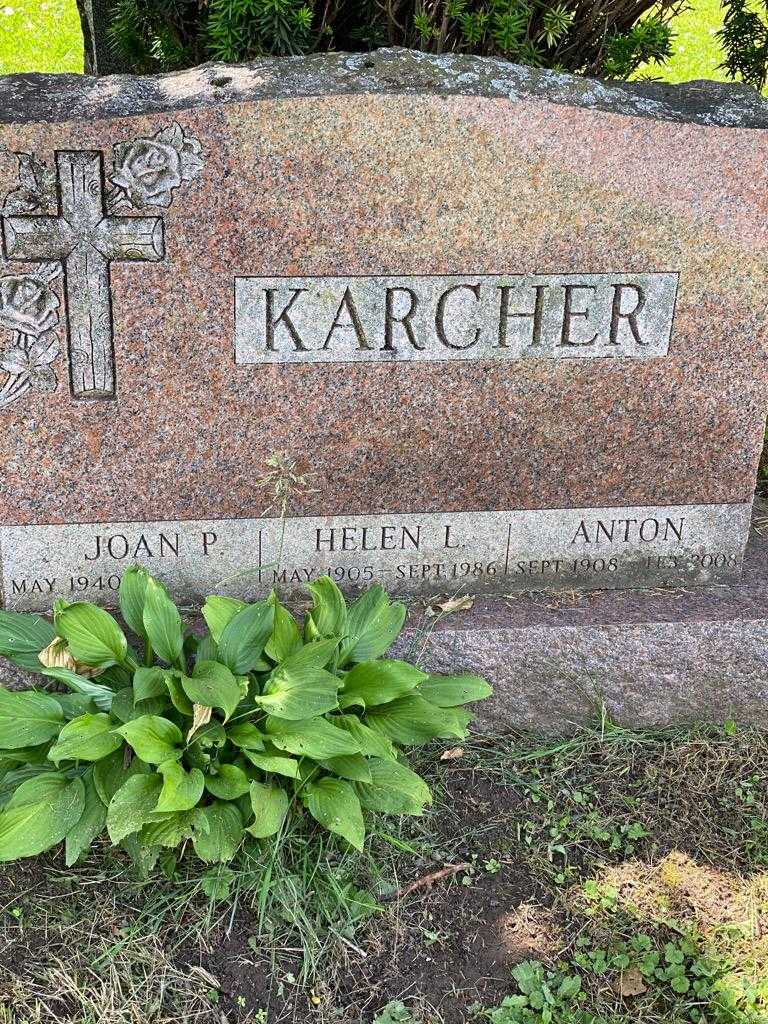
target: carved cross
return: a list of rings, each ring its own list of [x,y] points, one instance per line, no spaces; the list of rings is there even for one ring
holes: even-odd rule
[[[7,260],[36,262],[58,260],[64,265],[64,287],[69,333],[69,362],[72,393],[77,398],[108,398],[114,396],[116,389],[109,263],[113,261],[160,261],[165,255],[162,219],[158,216],[136,217],[108,215],[105,209],[103,157],[99,151],[58,151],[56,157],[59,209],[57,216],[23,215],[2,217],[4,250]]]

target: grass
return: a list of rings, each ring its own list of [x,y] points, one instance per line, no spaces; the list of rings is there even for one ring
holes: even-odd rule
[[[0,72],[5,74],[36,71],[53,72],[83,72],[83,46],[79,20],[74,0],[0,0]]]
[[[719,67],[723,59],[723,52],[716,34],[723,24],[723,12],[720,0],[693,0],[690,9],[678,16],[673,23],[675,34],[672,59],[660,69],[650,66],[646,72],[667,82],[676,83],[699,79],[727,80],[727,74]]]
[[[458,758],[442,761],[439,748],[422,751],[419,764],[437,792],[436,809],[422,819],[380,819],[364,854],[351,853],[298,821],[278,851],[266,845],[232,867],[208,871],[166,861],[165,874],[145,880],[127,877],[122,859],[102,854],[76,869],[63,869],[57,857],[5,868],[0,880],[0,1020],[4,1024],[177,1024],[282,1024],[289,1021],[323,1024],[540,1024],[545,1018],[529,1004],[544,992],[554,993],[552,1024],[762,1024],[768,1019],[768,794],[765,773],[768,732],[733,727],[634,733],[601,722],[595,730],[555,741],[528,735],[471,741]]]

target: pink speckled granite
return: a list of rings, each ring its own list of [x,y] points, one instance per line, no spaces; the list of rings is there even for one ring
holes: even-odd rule
[[[64,356],[56,363],[61,383],[55,393],[34,392],[0,411],[0,522],[18,524],[258,517],[271,500],[259,478],[270,451],[284,452],[313,474],[314,491],[294,500],[292,515],[729,503],[751,501],[767,399],[768,129],[708,124],[633,112],[622,113],[535,95],[508,98],[487,95],[411,94],[409,88],[367,92],[363,81],[356,95],[276,95],[245,101],[183,103],[169,86],[165,111],[154,97],[153,113],[100,117],[97,87],[84,120],[0,124],[1,149],[31,153],[51,166],[55,150],[110,150],[118,142],[152,134],[174,121],[201,143],[206,166],[164,210],[166,258],[158,263],[112,263],[117,400],[74,401],[67,386]],[[669,356],[648,362],[614,360],[236,366],[233,359],[233,276],[650,272],[679,271],[680,284]],[[17,186],[15,157],[0,151],[0,193]],[[23,271],[25,265],[0,260],[0,274]],[[111,79],[98,86],[108,109]]]

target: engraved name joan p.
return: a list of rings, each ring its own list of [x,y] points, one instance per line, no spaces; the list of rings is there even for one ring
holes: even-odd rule
[[[656,358],[668,354],[678,282],[678,273],[278,278],[235,278],[235,357],[238,364],[282,362],[423,361],[462,359],[579,358]]]

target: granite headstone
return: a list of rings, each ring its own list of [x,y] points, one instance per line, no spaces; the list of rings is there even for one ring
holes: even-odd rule
[[[288,595],[315,574],[328,572],[349,592],[375,581],[400,594],[684,586],[738,578],[747,536],[767,401],[768,103],[744,86],[607,84],[477,58],[382,51],[262,61],[243,67],[207,66],[157,78],[8,77],[0,80],[0,182],[3,250],[0,265],[0,552],[4,604],[15,609],[46,609],[57,596],[113,603],[121,569],[142,561],[184,601],[214,590],[250,597],[277,586]],[[303,480],[281,507],[267,462],[274,455]]]

